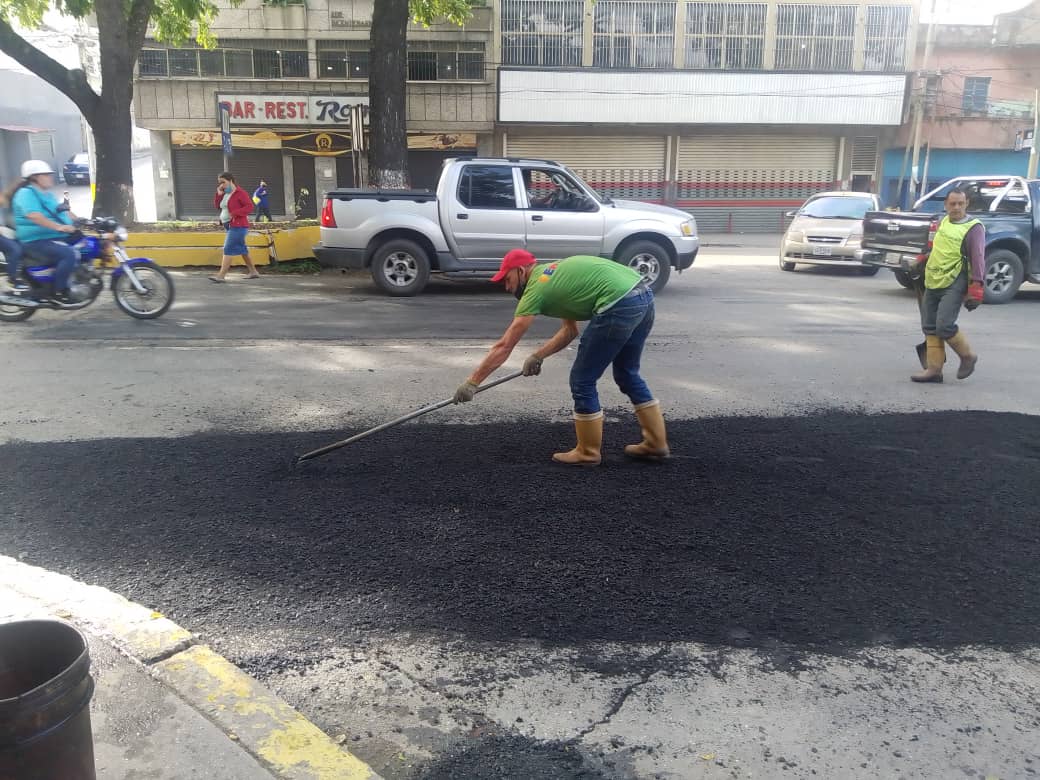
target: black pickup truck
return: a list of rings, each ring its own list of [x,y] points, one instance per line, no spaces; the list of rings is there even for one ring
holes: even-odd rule
[[[926,195],[916,203],[913,212],[868,212],[864,218],[862,248],[856,257],[864,263],[894,270],[898,282],[906,287],[912,286],[907,271],[930,251],[931,241],[944,213],[944,202],[948,192],[957,186],[968,193],[968,215],[980,219],[986,229],[986,256],[985,301],[988,305],[1009,302],[1025,280],[1040,284],[1040,181],[1011,176],[987,177],[959,177],[951,180]]]

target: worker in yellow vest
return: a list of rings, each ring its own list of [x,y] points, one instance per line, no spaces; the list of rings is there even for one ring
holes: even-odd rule
[[[985,271],[985,226],[978,220],[967,216],[968,199],[965,190],[952,189],[945,199],[946,216],[939,225],[924,271],[924,293],[920,303],[922,326],[926,339],[926,369],[910,378],[915,382],[938,383],[943,381],[943,369],[946,353],[944,345],[948,344],[961,359],[956,378],[964,379],[972,374],[978,360],[956,322],[963,302],[970,311],[982,303],[984,292],[983,279]]]

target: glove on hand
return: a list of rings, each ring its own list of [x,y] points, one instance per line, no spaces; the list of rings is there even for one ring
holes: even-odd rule
[[[524,376],[535,376],[539,375],[542,367],[543,359],[532,353],[524,362],[522,370]]]
[[[984,295],[984,285],[980,282],[972,282],[969,286],[965,299],[965,306],[968,311],[972,311],[983,303]]]
[[[455,404],[469,402],[474,399],[478,386],[472,382],[466,381],[458,387],[454,395],[453,400]]]

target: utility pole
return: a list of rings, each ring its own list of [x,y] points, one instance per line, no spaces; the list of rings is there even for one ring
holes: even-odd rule
[[[927,30],[925,48],[920,68],[917,73],[916,98],[914,109],[913,142],[910,185],[908,189],[913,196],[908,208],[916,201],[920,194],[921,181],[918,168],[920,156],[921,137],[928,64],[931,58],[935,34],[935,20],[937,0],[932,0],[929,23]],[[923,76],[925,83],[920,83]]]
[[[1037,175],[1038,151],[1037,152],[1038,134],[1038,130],[1040,130],[1040,104],[1040,90],[1035,90],[1034,95],[1034,115],[1033,136],[1028,163],[1027,176],[1028,179],[1035,179]]]

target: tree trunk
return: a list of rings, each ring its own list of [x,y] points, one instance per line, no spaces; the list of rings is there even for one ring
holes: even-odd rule
[[[406,37],[409,14],[409,0],[379,0],[374,5],[371,33],[371,62],[369,82],[370,118],[369,180],[372,186],[393,189],[405,189],[410,186],[407,163],[406,102],[407,55]]]
[[[132,130],[131,107],[133,84],[133,66],[140,44],[134,47],[131,39],[136,37],[127,18],[127,5],[121,0],[96,0],[95,5],[99,35],[99,47],[102,81],[99,109],[93,117],[87,117],[94,135],[96,161],[94,215],[113,217],[125,224],[134,221],[132,165]]]

